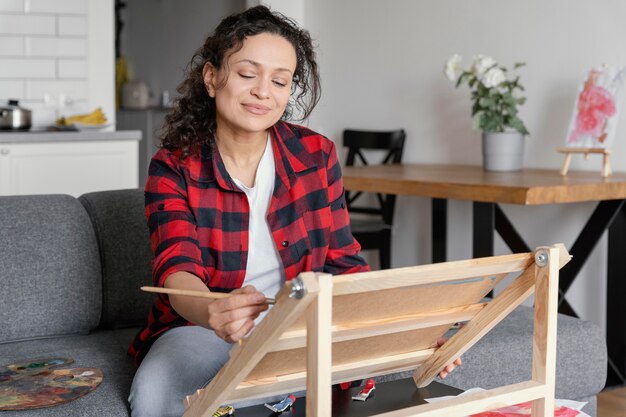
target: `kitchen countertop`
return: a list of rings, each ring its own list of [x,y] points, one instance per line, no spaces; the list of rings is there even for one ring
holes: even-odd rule
[[[32,131],[0,131],[0,144],[37,143],[71,142],[78,141],[99,141],[122,140],[130,140],[139,141],[142,137],[141,131],[137,130],[105,131],[65,131],[59,132],[30,130]]]

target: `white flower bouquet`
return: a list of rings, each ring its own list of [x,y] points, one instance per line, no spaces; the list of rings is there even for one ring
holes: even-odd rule
[[[512,80],[507,79],[507,69],[499,65],[492,57],[480,55],[474,57],[472,65],[466,69],[461,68],[462,57],[456,54],[449,58],[444,69],[445,74],[450,81],[456,81],[456,87],[460,86],[463,82],[467,83],[471,91],[473,127],[484,132],[502,132],[513,129],[525,135],[529,133],[522,121],[518,116],[518,106],[524,104],[526,99],[517,93],[516,90],[523,91],[524,89],[519,82],[519,75]],[[515,63],[514,71],[525,65],[524,63]]]

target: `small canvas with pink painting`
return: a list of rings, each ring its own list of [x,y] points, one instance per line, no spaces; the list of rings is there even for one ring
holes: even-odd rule
[[[618,68],[603,66],[588,71],[579,91],[576,102],[566,141],[566,146],[572,148],[610,148],[613,141],[619,113],[623,82],[626,72],[626,68]]]

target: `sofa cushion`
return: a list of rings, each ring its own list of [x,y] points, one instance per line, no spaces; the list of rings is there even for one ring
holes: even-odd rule
[[[150,247],[149,232],[144,215],[144,193],[138,189],[88,193],[78,198],[87,211],[95,229],[100,250],[100,261],[102,268],[103,306],[100,326],[107,328],[118,328],[142,325],[147,321],[148,313],[154,296],[140,291],[141,285],[152,285],[150,262],[153,256]]]
[[[482,338],[462,356],[463,364],[441,382],[464,390],[475,387],[489,389],[531,379],[533,316],[533,309],[523,305],[518,307]],[[587,401],[601,391],[605,384],[607,369],[607,359],[606,344],[602,328],[590,322],[559,314],[557,328],[556,385],[556,398]],[[413,372],[403,372],[381,377],[380,381],[409,376]],[[595,415],[595,401],[584,408],[588,414]]]
[[[96,239],[86,212],[75,198],[64,195],[39,195],[35,196],[0,196],[0,306],[0,343],[19,340],[39,338],[65,334],[86,333],[97,326],[100,317],[101,303],[101,276]]]
[[[483,338],[464,355],[464,361],[458,372],[453,372],[445,382],[463,389],[467,389],[473,386],[480,386],[487,389],[531,378],[533,318],[533,309],[525,306],[520,306]],[[602,328],[590,322],[559,314],[557,321],[556,397],[563,399],[574,399],[593,395],[602,390],[606,382],[607,364],[606,344]]]
[[[81,367],[100,368],[104,376],[102,383],[92,392],[71,402],[47,408],[18,411],[6,411],[0,412],[1,417],[59,417],[78,416],[129,417],[127,400],[135,370],[132,360],[125,352],[139,328],[129,328],[129,329],[96,331],[88,335],[54,338],[33,342],[22,342],[0,345],[0,357],[3,365],[24,361],[58,357],[72,358],[74,363],[67,365],[68,368]]]

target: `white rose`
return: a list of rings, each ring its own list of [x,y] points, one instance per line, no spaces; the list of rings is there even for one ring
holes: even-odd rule
[[[499,85],[506,80],[505,74],[499,67],[494,67],[486,72],[482,81],[485,87],[490,88],[495,87]]]
[[[462,58],[459,54],[454,54],[448,60],[445,67],[444,72],[447,78],[451,81],[455,81],[460,73],[462,72],[461,65]]]
[[[496,64],[495,60],[488,56],[480,55],[474,57],[473,69],[479,79],[493,66]]]

